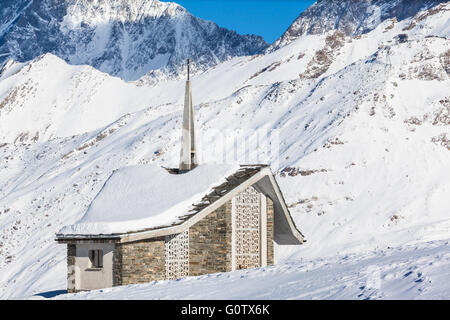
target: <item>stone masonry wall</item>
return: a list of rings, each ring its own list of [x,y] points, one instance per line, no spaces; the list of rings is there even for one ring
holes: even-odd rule
[[[141,283],[144,283],[156,280],[164,280],[166,276],[165,263],[165,243],[164,238],[157,238],[128,243],[117,243],[115,248],[113,262],[113,286]]]
[[[232,236],[231,211],[231,200],[189,228],[189,276],[196,276],[211,273],[231,271],[231,252],[232,246],[231,242]],[[113,286],[140,283],[144,283],[156,280],[162,280],[166,278],[165,252],[165,237],[150,239],[127,243],[116,243],[113,258]],[[267,265],[274,265],[274,208],[272,200],[267,197]],[[68,293],[76,292],[75,275],[75,267],[76,245],[67,243],[67,271]]]
[[[190,227],[189,250],[189,258],[190,266],[189,275],[194,276],[211,273],[231,271],[231,200],[213,212],[198,222],[194,225]]]
[[[231,271],[231,227],[231,200],[194,225],[190,229],[189,259],[190,265],[189,275],[194,276],[211,273]],[[267,265],[274,265],[274,208],[272,200],[266,197],[267,219]]]
[[[273,202],[268,196],[266,199],[267,206],[266,204],[267,216],[267,264],[269,265],[273,265],[274,263],[274,240],[273,242],[274,236],[274,209]]]
[[[67,244],[67,289],[68,293],[76,293],[75,274],[75,265],[76,249],[76,245],[74,244]]]

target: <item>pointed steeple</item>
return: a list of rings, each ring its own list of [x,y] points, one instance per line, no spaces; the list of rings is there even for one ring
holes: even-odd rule
[[[192,95],[190,77],[190,61],[188,58],[187,63],[187,77],[185,95],[183,118],[182,136],[181,143],[180,163],[179,168],[180,172],[188,171],[194,168],[198,165],[197,161],[196,150],[195,132],[194,117],[194,112],[192,100]]]

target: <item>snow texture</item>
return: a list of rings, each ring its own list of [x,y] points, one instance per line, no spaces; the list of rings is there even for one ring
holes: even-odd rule
[[[338,30],[349,36],[357,36],[372,31],[382,22],[394,18],[398,21],[401,21],[413,17],[419,12],[433,7],[441,3],[446,3],[446,0],[367,0],[363,1],[345,0],[318,0],[316,3],[303,12],[299,16],[282,36],[275,42],[270,50],[283,46],[304,35],[322,34],[334,30]]]
[[[239,169],[238,165],[203,164],[184,174],[171,174],[163,168],[153,165],[144,165],[121,168],[113,173],[95,198],[84,216],[77,224],[66,227],[61,230],[60,234],[107,234],[124,233],[152,228],[169,226],[181,222],[181,217],[186,215],[194,203],[198,203],[213,187],[225,182],[225,178],[229,176]]]
[[[241,300],[302,299],[312,300],[325,299],[343,299],[362,300],[385,299],[448,299],[450,292],[449,287],[444,284],[450,275],[450,253],[448,249],[448,242],[432,242],[424,245],[407,247],[400,249],[389,249],[361,254],[347,255],[324,259],[287,261],[280,265],[263,268],[185,278],[177,281],[156,281],[146,284],[125,286],[67,295],[63,294],[53,297],[57,299],[113,299],[142,300],[179,299],[183,300],[206,299]],[[42,296],[33,296],[28,299],[42,299]]]

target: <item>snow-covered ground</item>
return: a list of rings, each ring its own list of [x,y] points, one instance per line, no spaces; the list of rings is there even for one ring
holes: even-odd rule
[[[221,282],[220,288],[231,287],[211,294],[210,298],[347,298],[368,297],[429,298],[449,298],[448,287],[441,276],[448,275],[448,240],[450,236],[450,78],[450,7],[448,3],[431,14],[401,21],[387,20],[369,33],[356,37],[345,37],[336,32],[301,37],[277,50],[264,55],[234,58],[192,78],[199,143],[199,161],[213,161],[219,145],[226,154],[234,154],[237,141],[258,130],[269,133],[269,141],[279,142],[276,154],[260,148],[259,161],[271,164],[295,221],[308,242],[301,246],[277,248],[278,265],[264,269],[119,288],[92,293],[93,297],[118,295],[155,297],[178,298],[184,286],[203,285],[198,297]],[[55,56],[48,54],[28,63],[9,63],[0,74],[0,299],[21,298],[66,288],[66,248],[54,241],[55,234],[62,228],[82,219],[89,205],[114,170],[130,165],[153,164],[169,167],[178,165],[184,80],[172,80],[150,85],[145,78],[135,82],[125,82],[87,66],[71,66]],[[381,268],[381,290],[366,290],[364,273],[371,266]],[[253,162],[251,150],[238,147],[235,160],[242,163]],[[247,286],[236,284],[238,281],[259,281],[259,290],[237,292]],[[407,42],[398,41],[398,34],[408,34]],[[276,278],[283,289],[277,290]]]
[[[176,281],[155,281],[147,284],[126,286],[73,294],[63,294],[53,297],[57,299],[222,299],[228,300],[237,299],[390,299],[448,299],[450,295],[450,253],[448,241],[436,241],[413,246],[372,251],[362,254],[343,255],[324,259],[306,260],[288,260],[279,265],[270,267],[184,278]],[[57,294],[61,292],[49,292],[27,298],[38,299]]]

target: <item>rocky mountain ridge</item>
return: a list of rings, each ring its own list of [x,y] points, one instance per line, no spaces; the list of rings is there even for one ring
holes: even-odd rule
[[[198,18],[176,3],[153,0],[120,1],[114,0],[4,0],[0,12],[0,65],[9,59],[23,62],[34,59],[42,54],[51,53],[74,65],[88,64],[101,71],[128,81],[135,80],[150,72],[150,76],[156,70],[168,77],[183,73],[185,60],[189,57],[193,63],[193,72],[205,70],[221,62],[236,56],[252,55],[262,52],[268,45],[261,37],[253,35],[240,35],[235,32],[219,27],[215,23]]]
[[[347,36],[356,36],[367,33],[373,30],[381,23],[387,20],[394,19],[397,21],[402,21],[414,16],[421,11],[425,11],[438,5],[448,3],[448,0],[339,0],[318,0],[316,3],[300,14],[298,18],[294,21],[288,29],[273,45],[270,50],[274,50],[295,40],[304,35],[309,35],[322,34],[329,31],[336,30],[341,32]]]

